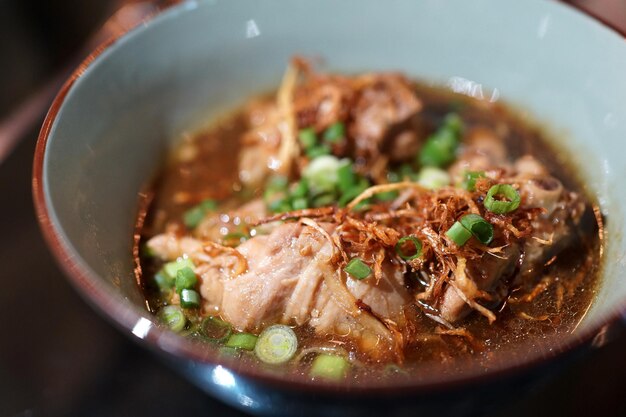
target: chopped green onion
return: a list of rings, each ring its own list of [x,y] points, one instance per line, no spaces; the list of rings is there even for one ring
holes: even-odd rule
[[[334,194],[323,194],[314,198],[312,203],[313,207],[323,207],[331,205],[335,203],[337,199],[336,198]]]
[[[490,188],[484,201],[485,208],[490,211],[497,214],[504,214],[515,210],[519,207],[521,200],[519,193],[514,187],[508,184],[497,184]],[[502,196],[507,200],[499,200],[494,197]]]
[[[446,233],[446,236],[454,242],[458,246],[462,246],[471,238],[472,234],[469,230],[464,227],[458,220],[452,226]]]
[[[154,281],[161,292],[167,292],[173,288],[175,284],[175,280],[165,274],[164,271],[158,271],[154,277]]]
[[[277,175],[272,177],[271,178],[267,184],[266,189],[273,191],[285,191],[288,185],[288,180],[285,176]]]
[[[232,333],[232,329],[231,325],[224,321],[216,317],[210,316],[203,320],[200,326],[200,334],[210,341],[219,342],[225,341],[229,338]]]
[[[225,245],[233,247],[233,246],[237,246],[245,241],[250,237],[246,234],[241,232],[233,232],[227,234],[223,236],[222,240]]]
[[[291,204],[293,210],[303,210],[308,208],[308,203],[307,199],[303,197],[301,197],[293,199]]]
[[[183,222],[187,228],[193,229],[198,226],[208,212],[215,210],[217,207],[217,203],[213,200],[208,199],[195,206],[188,210],[183,214]]]
[[[392,171],[388,171],[386,177],[388,182],[391,183],[395,183],[399,182],[403,179],[398,172]]]
[[[402,259],[407,260],[412,260],[418,258],[422,253],[422,245],[421,241],[417,238],[413,236],[405,236],[399,239],[395,247],[395,251]],[[403,247],[407,242],[411,242],[412,247],[410,253],[413,254],[408,254],[403,251]]]
[[[454,161],[454,149],[456,149],[451,140],[428,140],[423,147],[420,153],[420,163],[424,166],[431,166],[442,167]]]
[[[276,213],[280,213],[290,211],[292,210],[291,204],[287,198],[283,198],[281,199],[275,200],[269,203],[268,208],[271,212]]]
[[[273,211],[271,207],[279,203],[276,202],[285,198],[287,191],[288,181],[286,177],[282,176],[273,176],[267,181],[263,197],[269,209]]]
[[[400,195],[397,191],[385,191],[387,192],[383,192],[375,194],[376,199],[379,201],[383,201],[383,202],[387,201],[391,201],[395,199]]]
[[[249,333],[237,333],[231,335],[226,342],[225,346],[235,348],[252,351],[254,349],[257,342],[257,336]]]
[[[342,164],[339,168],[337,173],[338,177],[338,182],[337,184],[340,191],[345,192],[355,184],[356,180],[356,176],[354,172],[352,163],[347,160],[343,160]]]
[[[179,270],[187,267],[192,269],[196,268],[192,261],[188,258],[184,258],[180,257],[175,261],[169,262],[164,265],[162,270],[166,275],[172,279],[175,279]]]
[[[427,140],[419,154],[419,162],[424,166],[428,166],[443,167],[453,162],[456,157],[456,152],[460,139],[460,135],[462,127],[462,122],[458,115],[452,113],[446,116],[442,124],[435,133],[430,136]]]
[[[177,271],[175,283],[176,291],[180,292],[184,289],[192,289],[196,285],[198,281],[196,275],[192,269],[188,267],[184,267]]]
[[[434,190],[441,188],[450,184],[450,175],[445,171],[439,168],[426,166],[428,167],[423,167],[418,175],[418,183],[426,188]]]
[[[183,308],[199,308],[201,299],[198,292],[192,289],[182,289],[180,293],[180,303]]]
[[[365,178],[361,177],[358,182],[347,189],[343,192],[338,202],[339,206],[342,207],[346,206],[347,204],[362,193],[366,189],[370,186],[369,182]]]
[[[343,162],[334,156],[330,155],[324,155],[312,160],[304,169],[302,175],[308,182],[309,188],[309,192],[314,195],[321,194],[327,192],[334,192],[338,182],[338,170],[346,162]]]
[[[160,310],[158,314],[160,318],[171,330],[175,332],[179,332],[183,330],[186,324],[186,319],[185,315],[182,310],[177,306],[173,305],[169,305],[164,307]]]
[[[344,358],[340,356],[325,354],[321,354],[316,356],[311,366],[310,372],[310,376],[314,378],[320,378],[332,380],[340,380],[346,377],[350,365],[348,361]]]
[[[262,361],[269,364],[280,364],[286,362],[292,358],[296,351],[298,344],[296,335],[290,327],[283,325],[274,325],[265,329],[258,337],[254,351],[258,358]]]
[[[302,178],[293,188],[290,193],[291,198],[295,198],[306,197],[308,194],[309,188],[308,181],[304,178]]]
[[[469,171],[464,174],[462,183],[460,187],[468,191],[475,191],[475,184],[477,179],[486,177],[484,171]]]
[[[494,229],[492,225],[479,215],[475,214],[467,214],[460,219],[461,225],[471,232],[474,237],[487,246],[493,239],[494,233]]]
[[[317,145],[308,149],[306,153],[306,154],[309,159],[313,159],[318,158],[321,156],[329,155],[331,154],[331,150],[329,146],[324,144],[322,145]]]
[[[417,175],[414,168],[411,164],[405,163],[400,166],[398,172],[400,176],[400,180],[403,180],[407,178],[412,179],[414,179]]]
[[[357,279],[362,280],[368,277],[372,273],[372,269],[359,258],[352,258],[348,263],[344,269],[344,271],[352,276]]]
[[[450,113],[445,116],[444,121],[444,127],[449,131],[454,134],[458,136],[461,134],[463,127],[463,122],[461,118],[458,114],[454,113]]]
[[[317,144],[317,136],[313,128],[306,128],[299,131],[298,137],[302,146],[305,150],[311,148]]]
[[[323,136],[323,140],[327,143],[338,143],[342,141],[345,137],[345,125],[341,122],[336,122],[328,127],[324,132]]]

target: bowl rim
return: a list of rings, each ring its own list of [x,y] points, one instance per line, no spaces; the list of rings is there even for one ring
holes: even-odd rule
[[[155,18],[124,33],[118,34],[100,44],[79,64],[65,82],[54,99],[46,115],[39,134],[34,155],[32,175],[32,195],[39,225],[48,247],[69,281],[82,298],[95,308],[99,314],[120,329],[134,341],[158,353],[165,353],[179,360],[192,360],[206,365],[217,366],[223,365],[236,374],[254,381],[290,391],[306,391],[326,394],[373,395],[394,396],[419,393],[423,394],[436,393],[466,386],[473,383],[484,384],[500,378],[512,377],[537,368],[587,345],[591,345],[596,336],[604,334],[607,328],[620,322],[626,314],[626,300],[616,307],[606,320],[591,327],[564,342],[553,343],[550,350],[507,366],[499,366],[494,369],[449,375],[442,378],[424,381],[408,379],[399,384],[388,382],[384,385],[366,385],[322,383],[301,378],[296,379],[277,375],[260,370],[258,366],[232,367],[217,358],[210,358],[199,344],[179,336],[160,326],[152,326],[145,336],[138,336],[133,331],[134,326],[145,319],[136,306],[131,305],[98,280],[96,274],[76,260],[71,250],[64,242],[60,227],[56,225],[50,213],[45,191],[44,164],[48,140],[61,109],[69,92],[90,66],[104,53],[128,36],[140,32],[155,22],[174,17],[188,6],[183,2],[159,12]],[[626,41],[626,33],[599,16],[565,0],[553,3],[574,11],[614,32]]]

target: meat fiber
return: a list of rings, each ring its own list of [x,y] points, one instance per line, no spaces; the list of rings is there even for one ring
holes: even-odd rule
[[[203,300],[203,313],[208,314],[218,314],[240,331],[258,332],[268,325],[275,323],[303,325],[308,324],[319,334],[349,335],[349,339],[356,344],[371,358],[394,356],[397,342],[381,322],[389,320],[400,327],[404,322],[403,308],[412,301],[404,283],[403,270],[392,265],[387,265],[379,283],[375,279],[357,280],[339,271],[331,262],[334,247],[316,229],[296,223],[287,223],[279,226],[269,235],[255,237],[240,245],[236,250],[247,260],[247,270],[239,276],[233,273],[237,260],[231,252],[209,257],[202,253],[202,242],[191,238],[177,238],[172,235],[157,235],[147,243],[157,255],[167,260],[187,254],[197,264],[196,271],[200,278],[200,290]],[[328,284],[339,276],[352,297],[359,304],[346,307],[344,298],[340,298]],[[334,225],[322,224],[325,229],[332,231]]]

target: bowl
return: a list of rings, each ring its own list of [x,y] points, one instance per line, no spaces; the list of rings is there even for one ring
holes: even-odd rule
[[[158,355],[205,390],[239,408],[259,414],[375,415],[383,411],[390,415],[419,410],[460,415],[495,399],[505,387],[535,381],[591,341],[626,309],[624,220],[626,216],[626,190],[620,182],[626,175],[626,147],[626,43],[619,35],[571,8],[555,2],[503,0],[345,1],[214,0],[185,2],[97,51],[72,75],[55,100],[43,126],[35,155],[33,189],[39,220],[48,243],[73,284],[86,300],[123,332]],[[323,57],[332,71],[353,72],[368,70],[401,70],[417,78],[486,100],[504,99],[519,109],[520,113],[545,125],[553,133],[563,160],[570,158],[606,217],[603,277],[594,302],[577,329],[546,349],[533,349],[498,361],[487,371],[470,366],[456,375],[441,375],[435,371],[417,380],[395,380],[340,386],[315,383],[302,379],[287,380],[270,370],[246,366],[162,328],[148,311],[133,273],[132,238],[140,196],[159,169],[172,142],[183,131],[242,102],[251,95],[277,86],[286,63],[293,54]]]

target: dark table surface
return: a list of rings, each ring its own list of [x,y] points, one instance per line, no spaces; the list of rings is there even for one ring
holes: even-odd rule
[[[116,330],[94,312],[69,285],[51,257],[41,237],[33,209],[30,188],[31,166],[37,131],[33,127],[0,166],[0,274],[3,284],[0,290],[0,416],[238,416],[242,414],[209,397]],[[489,416],[609,416],[626,415],[626,333],[621,329],[610,343],[589,353],[556,375],[548,382],[495,411]],[[626,1],[619,0],[612,5],[626,18]],[[588,1],[590,7],[598,7],[598,1]]]

